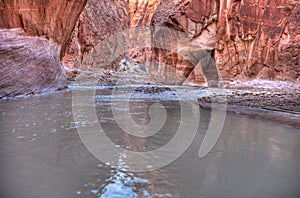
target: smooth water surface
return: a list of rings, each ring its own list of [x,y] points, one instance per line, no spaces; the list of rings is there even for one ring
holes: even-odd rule
[[[0,100],[0,158],[1,166],[0,197],[7,198],[21,197],[28,198],[121,197],[167,197],[210,198],[219,197],[230,198],[253,197],[272,198],[281,197],[296,198],[300,197],[300,129],[290,126],[231,114],[227,114],[225,123],[221,136],[212,151],[202,159],[198,158],[199,149],[207,129],[211,112],[202,110],[199,128],[196,137],[186,152],[175,161],[166,167],[153,171],[138,173],[126,172],[126,156],[119,154],[120,167],[112,168],[104,164],[91,155],[82,142],[76,130],[76,126],[86,128],[96,123],[81,122],[75,124],[72,113],[72,90],[56,93],[31,97]],[[180,121],[180,108],[177,100],[160,100],[159,94],[143,94],[130,100],[130,114],[137,124],[145,124],[149,122],[148,106],[158,101],[165,106],[168,114],[167,122],[160,132],[149,138],[138,138],[124,133],[115,122],[111,110],[110,99],[111,89],[98,89],[95,105],[99,122],[110,139],[119,147],[140,152],[157,149],[173,139]],[[193,111],[200,111],[196,103]]]

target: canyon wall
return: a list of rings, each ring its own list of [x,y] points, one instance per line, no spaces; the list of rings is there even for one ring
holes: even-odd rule
[[[131,28],[144,27],[164,27],[175,31],[161,33],[160,29],[153,30],[152,41],[154,47],[152,49],[132,48],[128,55],[139,63],[145,64],[152,75],[170,84],[181,84],[184,78],[188,78],[189,82],[202,85],[208,83],[208,78],[213,81],[218,80],[219,76],[226,80],[242,80],[261,79],[294,81],[299,79],[299,20],[299,1],[293,0],[282,0],[278,1],[262,0],[258,1],[254,0],[244,1],[238,0],[135,0],[101,1],[90,0],[77,23],[67,55],[63,60],[68,67],[79,67],[83,59],[91,50],[98,43],[114,33]],[[184,33],[188,39],[186,47],[178,45],[176,31]],[[197,64],[203,57],[202,49],[210,53],[216,62],[206,60],[202,63]],[[136,33],[136,40],[143,40],[143,34]],[[180,53],[175,53],[163,48],[179,49]],[[109,67],[112,65],[94,65],[94,67]],[[191,56],[199,56],[191,62]],[[163,47],[161,48],[155,47],[155,45]],[[216,66],[219,73],[217,75]]]
[[[106,38],[113,34],[130,28],[129,1],[127,0],[88,0],[88,1],[76,24],[74,32],[73,32],[71,41],[68,47],[66,55],[63,60],[65,66],[69,68],[74,68],[82,67],[82,62],[84,58],[89,54],[94,47]],[[112,63],[109,65],[88,65],[94,67],[110,67],[115,65]],[[108,54],[111,51],[107,50]],[[117,61],[121,59],[117,59]]]
[[[132,48],[128,55],[139,63],[144,64],[152,74],[170,84],[182,84],[183,77],[196,84],[207,84],[209,80],[216,81],[220,76],[225,80],[246,80],[259,79],[297,81],[300,75],[299,66],[300,59],[299,52],[300,44],[299,1],[293,0],[282,0],[278,1],[264,0],[257,1],[253,0],[246,1],[240,0],[160,0],[100,1],[90,0],[79,20],[73,33],[72,42],[64,59],[67,67],[79,67],[83,59],[95,45],[110,35],[130,28],[154,26],[152,44],[163,47],[161,48],[155,47],[148,49]],[[176,31],[184,33],[188,39],[186,47],[178,45]],[[204,49],[209,52],[216,62],[206,60],[202,63],[196,64],[204,57],[200,51]],[[164,27],[175,31],[161,33],[157,27]],[[178,53],[171,52],[165,48],[180,48]],[[142,41],[143,35],[137,35],[137,39]],[[191,57],[199,56],[191,62]],[[105,65],[95,65],[95,67],[102,67]]]
[[[78,0],[74,1],[64,0],[46,0],[42,1],[28,0],[2,0],[0,3],[0,57],[1,61],[0,70],[0,97],[20,95],[35,93],[51,89],[58,89],[66,86],[66,79],[64,69],[60,60],[64,55],[77,19],[86,4],[86,0]]]
[[[108,68],[117,67],[118,63],[124,56],[119,57],[113,62],[109,64],[83,64],[83,61],[95,46],[109,37],[120,32],[132,29],[138,27],[149,27],[151,22],[152,16],[160,1],[158,0],[105,0],[101,1],[97,0],[89,0],[84,10],[81,14],[76,24],[74,32],[73,32],[71,41],[68,47],[67,52],[63,59],[64,65],[69,68],[92,67],[97,67]],[[142,63],[146,61],[146,54],[146,49],[132,48],[130,52],[126,53],[136,61]],[[111,49],[106,48],[107,53],[111,53]],[[134,35],[138,37],[138,34]],[[110,57],[110,54],[106,55]],[[143,39],[141,35],[141,39]]]
[[[276,1],[266,0],[164,0],[88,0],[73,0],[47,0],[43,1],[27,0],[2,0],[0,4],[0,56],[1,60],[0,75],[1,97],[23,94],[34,93],[51,88],[63,88],[66,84],[65,72],[60,60],[68,67],[82,67],[82,61],[98,43],[117,32],[138,27],[155,27],[152,31],[152,49],[146,49],[132,48],[128,55],[141,64],[145,64],[150,72],[166,83],[173,84],[181,84],[186,77],[190,82],[198,84],[213,84],[221,77],[226,80],[241,80],[262,79],[292,81],[298,82],[300,77],[299,63],[300,59],[299,51],[300,45],[300,2],[296,0],[280,0]],[[95,67],[116,67],[122,56],[110,65],[103,64],[91,65]],[[185,45],[180,44],[177,40],[179,32],[186,36]],[[174,31],[162,32],[159,27],[164,27]],[[215,62],[208,58],[203,49],[207,51],[210,56],[214,58]],[[136,34],[138,40],[143,40],[143,34]],[[178,49],[177,53],[167,49]],[[107,53],[114,54],[113,50]]]
[[[213,61],[209,58],[215,47],[217,28],[218,0],[179,0],[175,1],[167,0],[162,0],[155,12],[152,19],[151,26],[158,27],[166,27],[176,31],[165,32],[163,33],[157,28],[153,32],[153,42],[157,42],[159,46],[164,46],[161,48],[155,48],[152,50],[150,72],[158,78],[156,79],[164,79],[164,83],[181,84],[187,79],[193,83],[205,85],[206,80],[203,76],[203,72],[212,81],[218,81],[217,71]],[[180,45],[178,42],[178,32],[181,32],[185,34],[186,39],[185,43]],[[175,49],[178,49],[179,53],[170,52],[170,49]],[[201,59],[207,60],[201,63],[199,63]],[[202,53],[207,51],[209,53]]]
[[[174,1],[162,0],[155,12],[153,16],[151,25],[167,27],[173,29],[183,32],[190,38],[190,43],[187,44],[211,51],[214,58],[221,77],[225,80],[241,80],[264,79],[273,80],[296,81],[300,79],[300,57],[299,53],[300,43],[300,2],[296,0],[282,0],[278,1],[264,0],[251,0],[247,1],[239,0],[182,0]],[[153,49],[151,62],[157,62],[169,64],[177,70],[173,73],[162,64],[158,64],[151,69],[162,76],[176,77],[176,73],[188,77],[189,81],[198,84],[202,84],[206,81],[201,74],[215,64],[201,64],[196,66],[185,61],[188,55],[172,54],[166,50],[158,49]],[[172,35],[154,35],[155,40],[166,45],[178,45],[173,41],[176,36]],[[213,79],[217,78],[210,75],[214,70],[208,72],[205,76]]]
[[[247,80],[260,78],[263,79],[292,81],[299,80],[300,74],[300,25],[299,21],[300,17],[300,2],[297,0],[280,0],[276,1],[266,0],[251,0],[245,1],[241,0],[237,1],[233,0],[221,0],[218,23],[218,33],[216,49],[216,59],[219,70],[224,78],[228,80],[236,79]]]
[[[69,46],[65,57],[64,58],[64,63],[68,68],[81,67],[84,59],[92,50],[95,46],[108,37],[124,30],[142,27],[158,26],[165,27],[185,33],[190,40],[188,44],[190,46],[198,47],[197,51],[204,49],[212,51],[214,48],[216,40],[216,26],[218,7],[217,0],[201,2],[202,1],[180,0],[175,1],[167,0],[134,0],[126,1],[122,0],[114,1],[103,1],[89,0],[77,23],[72,36],[72,41]],[[184,54],[185,58],[177,54],[171,54],[167,50],[159,49],[154,49],[134,48],[138,46],[133,46],[128,53],[131,58],[141,64],[146,64],[148,68],[155,77],[159,74],[158,79],[164,79],[164,83],[175,84],[171,81],[178,81],[177,75],[187,77],[192,81],[203,83],[205,82],[202,73],[202,69],[196,66],[199,60],[194,63],[189,63],[189,54]],[[154,37],[158,39],[161,43],[168,45],[172,42],[175,46],[173,35],[159,35],[154,33]],[[106,64],[105,61],[97,61],[97,63],[91,61],[83,67],[102,67],[107,68],[116,67],[116,64]],[[139,40],[143,40],[143,31],[134,33],[133,39]],[[161,62],[170,65],[173,69],[166,69]],[[115,53],[112,49],[104,49],[108,53]],[[184,53],[191,50],[187,49],[183,49]],[[194,48],[192,54],[197,54]],[[178,84],[183,83],[180,78]],[[107,54],[108,58],[111,55]]]

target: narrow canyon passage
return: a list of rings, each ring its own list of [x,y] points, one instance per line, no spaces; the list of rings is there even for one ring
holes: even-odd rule
[[[0,0],[0,198],[96,198],[174,198],[300,198],[300,0],[294,0],[72,0]]]

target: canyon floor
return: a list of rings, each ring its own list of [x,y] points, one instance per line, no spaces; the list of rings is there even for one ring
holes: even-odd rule
[[[186,97],[197,98],[200,107],[205,108],[211,108],[211,103],[213,102],[225,103],[227,112],[231,112],[271,120],[277,121],[299,126],[300,120],[300,84],[278,81],[256,80],[244,82],[239,81],[227,82],[223,82],[223,85],[219,88],[212,88],[201,86],[195,86],[194,84],[187,82],[180,86],[171,86],[159,83],[146,72],[138,69],[132,69],[129,71],[119,71],[100,69],[68,69],[67,74],[68,82],[69,86],[99,86],[103,87],[107,86],[112,88],[116,85],[129,85],[136,87],[134,91],[144,94],[157,94],[157,97],[167,98],[173,96],[175,92],[182,97]]]

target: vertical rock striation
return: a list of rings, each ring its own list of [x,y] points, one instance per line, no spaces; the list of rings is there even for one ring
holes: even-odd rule
[[[95,46],[106,38],[115,33],[124,30],[129,29],[130,25],[129,4],[129,0],[89,0],[85,8],[76,24],[75,30],[73,32],[71,41],[68,47],[66,56],[65,56],[63,61],[65,65],[70,68],[75,67],[80,67],[83,60],[86,55],[90,53]],[[93,67],[107,67],[111,65],[93,65]]]
[[[150,26],[150,25],[154,12],[156,9],[160,1],[161,0],[131,0],[129,1],[130,15],[130,26],[131,28],[140,27],[146,27]]]
[[[60,60],[63,56],[76,22],[77,18],[86,4],[86,0],[46,0],[42,1],[26,0],[2,0],[0,3],[0,55],[1,62],[0,69],[0,97],[9,96],[21,95],[39,92],[44,90],[61,88],[66,86],[66,79],[64,69],[61,64]]]
[[[300,57],[299,53],[300,45],[300,25],[299,21],[300,15],[300,2],[297,0],[281,0],[277,1],[263,0],[258,1],[254,0],[243,1],[229,0],[221,0],[218,24],[218,33],[216,49],[216,59],[218,67],[224,78],[228,80],[237,79],[245,80],[261,78],[263,79],[296,81],[300,76]]]
[[[130,13],[130,27],[131,29],[135,29],[135,35],[133,39],[140,40],[139,42],[141,42],[141,40],[146,40],[144,37],[143,31],[140,31],[137,29],[142,28],[149,28],[151,24],[152,17],[160,2],[160,0],[131,0],[129,1]],[[132,59],[138,63],[143,64],[145,64],[147,60],[150,60],[151,50],[152,49],[140,48],[135,46],[129,54]]]
[[[203,0],[199,1],[193,0],[176,0],[178,1],[163,0],[156,10],[153,16],[151,25],[160,27],[164,27],[176,30],[176,31],[184,33],[188,39],[185,46],[181,46],[178,53],[170,53],[169,50],[158,48],[153,49],[151,57],[151,62],[156,64],[152,64],[150,70],[153,74],[157,73],[159,78],[165,78],[166,83],[179,84],[183,83],[184,79],[187,78],[194,83],[201,84],[205,83],[202,72],[201,64],[197,65],[198,62],[204,57],[202,51],[204,50],[213,51],[215,46],[216,39],[218,4],[217,0]],[[177,38],[176,32],[172,33],[162,34],[158,31],[153,33],[154,40],[164,46],[168,46],[168,49],[178,48]],[[191,56],[195,59],[191,61]],[[212,66],[212,62],[208,64]],[[166,68],[165,64],[168,65]]]
[[[162,0],[155,12],[152,19],[152,25],[166,27],[180,31],[185,33],[190,39],[189,45],[196,46],[202,49],[212,50],[216,63],[218,69],[222,77],[226,80],[245,80],[260,79],[293,81],[300,80],[300,57],[299,53],[300,45],[300,2],[296,0],[281,0],[277,1],[265,0],[251,0],[247,1],[239,0],[180,0],[174,1]],[[189,76],[189,80],[198,84],[205,81],[200,71],[206,68],[195,67],[185,61],[185,56],[170,53],[165,50],[155,48],[152,52],[151,60],[170,65],[177,70],[171,72],[160,63],[151,69],[159,74],[172,77],[179,73],[185,77]],[[165,45],[177,45],[173,40],[174,35],[160,35],[154,34],[154,38]]]

